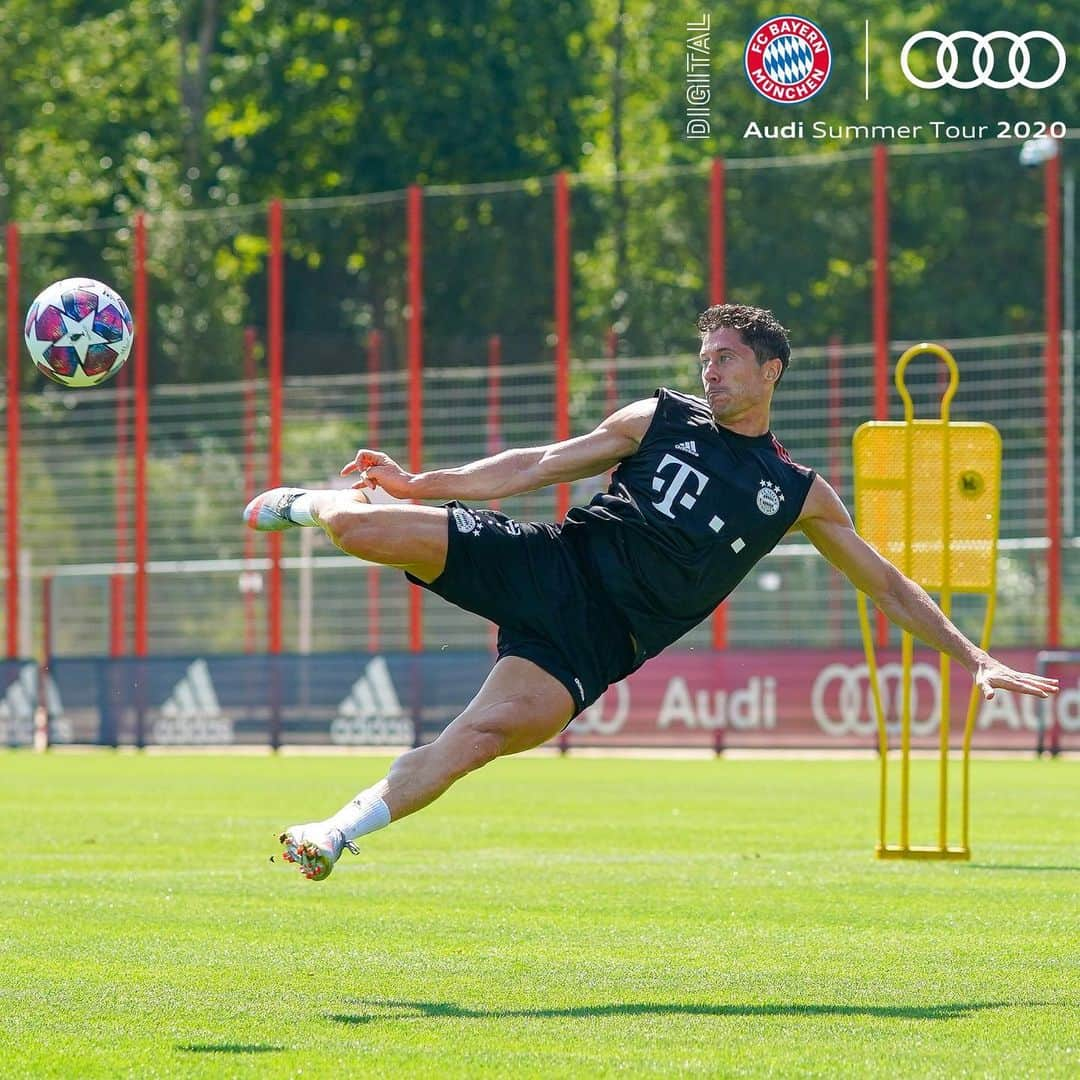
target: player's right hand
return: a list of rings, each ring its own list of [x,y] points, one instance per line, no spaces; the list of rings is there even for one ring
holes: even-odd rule
[[[391,458],[383,452],[367,449],[359,449],[353,460],[341,469],[340,475],[345,476],[359,474],[358,480],[351,486],[355,489],[380,488],[395,498],[406,499],[413,497],[412,486],[416,476],[404,470]]]

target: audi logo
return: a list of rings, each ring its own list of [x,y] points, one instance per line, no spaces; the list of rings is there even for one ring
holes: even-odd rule
[[[996,89],[1008,89],[1018,86],[1033,90],[1045,89],[1055,84],[1064,72],[1067,61],[1065,48],[1053,34],[1043,30],[1032,30],[1020,35],[1008,31],[998,30],[982,35],[970,30],[962,30],[946,35],[934,30],[925,30],[912,35],[903,45],[900,61],[904,76],[915,86],[929,90],[947,86],[964,90],[984,86]],[[936,54],[937,79],[920,79],[912,73],[909,63],[911,50],[922,40],[939,42]],[[1057,55],[1057,65],[1052,75],[1041,80],[1027,78],[1033,60],[1027,42],[1045,41]],[[972,42],[971,62],[975,77],[968,79],[955,78],[959,65],[958,42]],[[1007,58],[1011,79],[994,79],[993,74],[995,66],[995,42],[1009,42]]]
[[[878,731],[867,664],[852,666],[835,662],[823,668],[815,680],[811,693],[811,706],[815,722],[829,736],[871,736]],[[911,710],[911,733],[916,736],[929,735],[937,732],[940,715],[940,678],[938,668],[926,663],[915,663],[912,667]],[[883,708],[887,718],[900,716],[903,669],[897,662],[878,666]],[[899,723],[895,721],[888,725],[890,731]]]

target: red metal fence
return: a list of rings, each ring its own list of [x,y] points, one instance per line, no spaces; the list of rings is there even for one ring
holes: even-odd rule
[[[1060,387],[1076,352],[1071,334],[1061,335],[1060,158],[1032,171],[1016,165],[1016,146],[995,144],[962,154],[855,152],[824,158],[714,161],[709,169],[672,169],[619,179],[561,176],[503,184],[442,188],[154,217],[64,229],[9,226],[6,231],[7,355],[5,505],[20,510],[4,514],[6,651],[26,651],[20,552],[31,552],[33,576],[76,567],[58,590],[58,610],[105,611],[103,640],[92,626],[63,642],[68,651],[147,654],[175,647],[172,593],[215,592],[237,558],[249,575],[240,642],[275,653],[289,647],[283,613],[296,609],[296,589],[287,563],[321,555],[287,556],[283,537],[239,538],[237,509],[256,486],[326,482],[356,444],[375,442],[414,469],[456,463],[503,445],[549,441],[588,429],[613,405],[646,394],[660,381],[692,384],[693,315],[708,303],[727,298],[772,306],[795,330],[795,362],[778,394],[775,429],[797,456],[831,473],[843,494],[850,428],[894,406],[889,365],[903,342],[924,337],[962,342],[959,414],[1007,426],[1004,530],[1040,595],[1027,606],[1042,622],[1017,622],[1014,641],[1055,646],[1080,633],[1080,615],[1061,606],[1076,535],[1073,403]],[[136,351],[125,382],[83,393],[38,386],[19,340],[22,312],[42,285],[75,269],[108,280],[135,301]],[[379,612],[405,610],[408,648],[462,642],[471,633],[431,611],[430,598],[410,586],[405,609],[396,607],[401,581],[371,570],[367,577],[367,638],[396,634]],[[523,516],[562,516],[574,495],[566,484],[553,494],[522,498],[508,509]],[[737,608],[717,614],[704,645],[755,640]],[[928,220],[919,195],[929,184],[954,193],[958,220]],[[828,594],[830,611],[838,604],[832,585],[810,580],[799,597]],[[193,558],[208,565],[201,585],[181,570]],[[169,481],[171,472],[205,471],[197,485]],[[927,375],[920,400],[932,405],[936,383]],[[990,301],[1005,280],[1012,303]],[[167,563],[185,584],[165,584]],[[805,325],[823,347],[807,348]]]

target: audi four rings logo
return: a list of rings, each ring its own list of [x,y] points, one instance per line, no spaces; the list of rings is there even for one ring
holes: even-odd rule
[[[1055,84],[1063,74],[1067,61],[1066,51],[1059,39],[1045,30],[1032,30],[1020,35],[1001,30],[980,34],[970,30],[962,30],[946,35],[934,30],[923,30],[911,36],[902,47],[900,62],[904,75],[912,85],[929,90],[945,86],[965,90],[985,86],[994,89],[1009,89],[1019,86],[1033,90],[1045,89]],[[937,79],[921,79],[912,73],[909,61],[912,50],[923,40],[938,43],[936,54]],[[1028,42],[1044,42],[1040,50],[1040,61],[1055,54],[1057,62],[1052,74],[1042,79],[1027,78],[1034,60]],[[971,42],[971,61],[974,78],[956,78],[960,57],[957,44]],[[1001,42],[1008,43],[1007,63],[1012,78],[1000,79],[993,77],[997,55],[996,50]]]
[[[811,706],[814,718],[820,729],[831,736],[860,735],[871,736],[877,729],[869,673],[867,664],[852,666],[834,662],[822,669],[815,680],[811,693]],[[937,732],[940,714],[940,676],[937,668],[927,663],[915,663],[912,667],[911,708],[912,715],[911,730],[914,735],[928,735]],[[887,717],[899,716],[903,672],[900,663],[887,663],[878,667],[883,709]]]

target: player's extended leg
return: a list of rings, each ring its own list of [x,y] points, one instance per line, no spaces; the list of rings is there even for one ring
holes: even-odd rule
[[[498,661],[472,701],[434,742],[405,753],[395,761],[385,779],[362,792],[329,820],[287,828],[279,838],[286,847],[284,859],[296,863],[309,880],[323,880],[331,871],[342,850],[353,840],[425,807],[446,791],[456,780],[495,759],[540,745],[559,733],[573,714],[574,702],[568,690],[560,682],[527,659],[506,656]]]
[[[256,496],[243,511],[243,519],[249,527],[258,531],[278,531],[297,526],[319,526],[340,550],[364,560],[402,569],[428,583],[441,574],[445,566],[447,550],[447,511],[441,507],[418,506],[406,503],[372,504],[362,490],[309,490],[294,488],[275,488]]]

